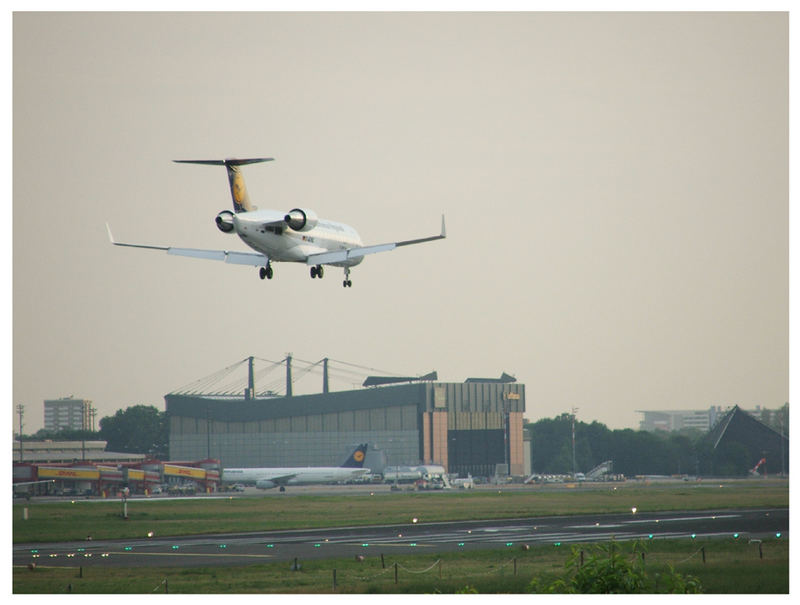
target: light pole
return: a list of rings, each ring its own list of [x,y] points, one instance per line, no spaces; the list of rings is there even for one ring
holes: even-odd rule
[[[19,416],[19,432],[20,454],[20,462],[23,462],[23,446],[22,433],[23,425],[24,405],[19,404],[16,406],[16,410]]]
[[[781,454],[781,476],[785,478],[785,452],[784,435],[783,414],[783,410],[779,410],[778,416],[780,424]]]
[[[575,425],[576,413],[578,410],[578,408],[573,406],[572,411],[572,470],[573,480],[576,475],[576,470],[575,435]]]

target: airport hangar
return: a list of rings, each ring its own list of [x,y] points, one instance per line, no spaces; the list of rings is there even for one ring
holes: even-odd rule
[[[218,459],[222,467],[272,467],[327,466],[340,464],[356,444],[365,442],[382,454],[378,461],[389,465],[434,464],[443,466],[448,473],[488,477],[496,474],[523,475],[526,470],[523,442],[523,414],[525,410],[525,385],[505,373],[498,379],[469,378],[463,383],[437,382],[436,372],[418,378],[368,377],[360,389],[329,392],[327,375],[328,359],[324,360],[323,393],[292,396],[291,356],[282,361],[287,369],[285,396],[255,393],[252,356],[241,362],[249,365],[247,384],[242,391],[232,394],[200,393],[187,389],[164,396],[170,422],[170,458],[174,460]],[[368,450],[367,465],[376,472],[375,457]]]

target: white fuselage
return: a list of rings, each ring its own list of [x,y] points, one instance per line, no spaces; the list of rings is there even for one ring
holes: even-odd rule
[[[246,245],[275,261],[304,262],[309,255],[330,252],[334,252],[362,246],[361,238],[353,228],[345,224],[327,220],[319,220],[313,228],[297,232],[285,225],[279,226],[275,224],[283,219],[283,214],[273,210],[256,210],[254,211],[235,214],[233,218],[234,230]],[[338,266],[354,266],[361,262],[364,257],[358,257],[338,263],[329,263]]]
[[[255,483],[262,480],[270,481],[274,480],[278,483],[293,485],[324,483],[353,480],[369,473],[370,469],[360,468],[336,467],[288,467],[286,468],[227,468],[223,469],[222,479],[227,482]],[[286,477],[291,477],[284,481],[279,481]]]

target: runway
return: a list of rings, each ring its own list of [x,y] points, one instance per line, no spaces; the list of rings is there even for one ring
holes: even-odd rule
[[[211,567],[325,558],[451,551],[492,548],[520,548],[524,545],[548,544],[563,545],[578,542],[649,540],[672,538],[698,539],[720,537],[742,540],[761,539],[778,535],[788,540],[789,508],[773,509],[614,514],[527,518],[523,519],[435,523],[409,523],[405,525],[376,526],[216,535],[208,534],[170,538],[157,536],[134,540],[117,540],[43,544],[15,544],[13,548],[13,565],[83,567],[88,566],[145,567]]]

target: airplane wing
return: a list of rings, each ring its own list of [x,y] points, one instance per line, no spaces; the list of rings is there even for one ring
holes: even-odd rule
[[[293,478],[297,477],[297,473],[293,473],[291,474],[271,476],[262,476],[258,478],[258,481],[264,481],[262,480],[270,481],[277,485],[284,485],[288,483]]]
[[[307,265],[327,264],[341,262],[351,259],[365,256],[371,254],[392,250],[398,247],[427,242],[446,238],[445,219],[442,214],[441,232],[439,235],[397,242],[375,245],[349,248],[344,250],[314,254],[308,256],[306,260]]]
[[[211,250],[157,246],[116,242],[114,239],[108,224],[106,224],[110,241],[117,246],[131,247],[166,251],[167,254],[181,256],[211,260],[217,260],[232,264],[259,266],[265,266],[268,260],[265,255],[257,253],[244,252],[221,250]]]

